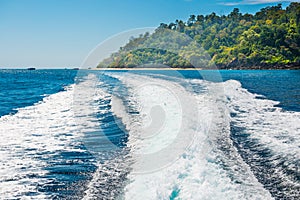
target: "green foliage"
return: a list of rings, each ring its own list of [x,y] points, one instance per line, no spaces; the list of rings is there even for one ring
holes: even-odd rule
[[[200,15],[190,15],[187,21],[177,20],[169,24],[162,23],[152,34],[147,33],[136,38],[132,38],[127,44],[109,58],[100,63],[97,67],[129,67],[142,66],[148,64],[163,64],[172,67],[192,67],[192,66],[204,68],[209,67],[214,63],[220,68],[263,66],[271,66],[300,65],[300,3],[293,2],[284,10],[280,4],[262,9],[254,15],[248,14],[243,14],[236,8],[227,16],[219,16],[213,13],[206,16]]]

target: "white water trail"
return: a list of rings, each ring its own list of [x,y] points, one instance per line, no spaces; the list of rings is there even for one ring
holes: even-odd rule
[[[278,102],[266,99],[262,99],[258,94],[253,94],[242,88],[240,83],[236,81],[226,81],[225,85],[227,104],[233,117],[231,118],[234,127],[239,130],[237,136],[243,139],[237,139],[237,143],[242,153],[256,175],[269,191],[277,198],[294,199],[299,197],[300,193],[299,171],[300,159],[300,112],[286,111],[275,106]]]
[[[229,120],[229,115],[222,90],[222,85],[207,82],[199,80],[193,80],[207,88],[207,92],[196,95],[186,91],[177,83],[160,79],[156,79],[143,76],[126,74],[126,76],[118,75],[112,75],[120,80],[130,88],[129,93],[131,93],[130,100],[136,104],[141,112],[137,115],[129,116],[125,111],[116,113],[123,119],[129,132],[129,144],[132,149],[132,155],[138,163],[140,158],[136,152],[140,152],[149,153],[147,147],[155,151],[160,146],[167,145],[176,152],[179,147],[169,143],[164,143],[164,138],[172,139],[173,135],[179,131],[183,131],[186,136],[192,135],[193,139],[187,148],[179,154],[179,157],[156,171],[145,173],[129,173],[129,182],[125,189],[125,199],[167,199],[171,198],[186,199],[272,199],[270,195],[257,180],[237,152],[229,138],[230,132]],[[136,135],[142,135],[144,130],[143,128],[149,115],[149,108],[155,104],[149,98],[151,95],[151,90],[156,91],[162,102],[167,102],[170,98],[174,103],[174,100],[164,93],[159,91],[156,84],[168,87],[176,94],[180,94],[185,96],[191,95],[196,102],[191,102],[179,101],[182,107],[190,106],[193,110],[197,110],[198,116],[181,115],[183,124],[182,129],[177,129],[176,115],[173,113],[179,108],[174,106],[170,102],[170,107],[164,109],[167,117],[166,121],[171,123],[166,123],[168,127],[171,131],[161,132],[163,135],[157,135],[150,140],[147,138],[137,138]],[[154,84],[148,84],[146,91],[135,89],[142,86],[147,81]],[[153,159],[153,163],[160,159]],[[158,152],[157,157],[161,156]],[[215,91],[221,91],[221,94]],[[140,167],[144,165],[137,165]]]
[[[50,198],[52,194],[47,194],[38,191],[38,187],[51,182],[45,175],[49,172],[44,168],[49,166],[48,161],[59,152],[76,152],[87,151],[75,146],[79,143],[85,132],[92,131],[98,127],[98,123],[93,113],[98,111],[96,105],[93,105],[93,99],[101,98],[102,93],[94,93],[87,99],[78,99],[74,105],[74,91],[76,86],[77,99],[85,95],[79,93],[91,92],[86,90],[96,82],[91,77],[75,86],[74,84],[67,87],[65,91],[59,92],[46,97],[42,101],[30,106],[18,109],[17,114],[2,116],[0,119],[0,195],[2,199],[11,198],[28,198],[43,199]],[[78,88],[86,88],[82,91]],[[81,106],[77,102],[82,102]]]
[[[253,94],[242,88],[239,82],[231,80],[224,84],[230,110],[230,112],[238,114],[235,120],[237,124],[247,129],[247,133],[249,133],[251,138],[254,138],[258,140],[260,144],[264,144],[275,152],[283,157],[290,157],[294,160],[300,160],[300,150],[299,146],[300,142],[300,112],[283,111],[281,108],[275,107],[279,102],[266,99],[256,99],[260,95]]]
[[[42,168],[48,164],[40,159],[44,156],[51,156],[51,152],[62,150],[66,151],[71,150],[67,144],[81,134],[76,131],[76,124],[74,119],[73,112],[71,112],[73,99],[72,93],[75,85],[71,85],[67,90],[46,97],[40,102],[34,105],[19,109],[15,115],[7,115],[0,118],[0,147],[1,156],[0,185],[0,196],[3,198],[19,197],[24,195],[28,192],[36,192],[36,186],[48,181],[33,177],[42,176],[48,172]],[[34,198],[46,198],[42,193]]]

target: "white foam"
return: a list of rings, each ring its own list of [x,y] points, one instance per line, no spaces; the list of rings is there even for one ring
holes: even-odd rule
[[[242,88],[239,82],[231,80],[224,83],[224,87],[228,98],[228,104],[231,112],[239,114],[233,120],[237,125],[245,128],[250,135],[250,137],[258,140],[260,144],[265,145],[278,155],[282,157],[291,157],[295,160],[300,160],[300,150],[299,146],[300,142],[300,113],[298,112],[283,111],[281,108],[275,107],[279,102],[266,99],[256,99],[260,95],[253,94]]]
[[[192,135],[193,139],[187,148],[181,152],[180,157],[174,161],[154,172],[142,173],[142,174],[131,172],[128,177],[129,182],[125,189],[125,199],[168,199],[174,191],[178,191],[177,199],[251,199],[255,198],[262,199],[271,199],[270,195],[256,179],[249,168],[238,154],[229,138],[229,116],[226,110],[225,101],[220,85],[198,80],[193,81],[202,86],[206,86],[209,92],[197,95],[187,93],[179,84],[169,81],[159,79],[155,79],[144,76],[135,75],[117,76],[113,74],[113,76],[119,79],[130,88],[129,93],[131,93],[130,100],[134,101],[136,105],[145,107],[154,105],[149,99],[151,96],[151,87],[157,91],[156,84],[170,88],[173,93],[185,96],[192,96],[192,99],[196,101],[196,107],[192,102],[180,101],[180,106],[184,109],[190,106],[193,110],[197,110],[198,116],[181,114],[184,124],[181,129],[177,129],[175,122],[167,125],[177,131],[183,131],[186,136]],[[131,135],[142,134],[143,129],[138,126],[134,126],[132,122],[139,122],[142,124],[147,120],[147,116],[142,111],[140,114],[131,116],[132,119],[124,121],[129,129],[129,143],[133,150],[133,157],[136,156],[137,162],[139,162],[140,157],[135,154],[135,149],[142,149],[148,144],[152,147],[157,142],[161,145],[159,136],[151,138],[156,142],[152,143],[146,143],[148,138],[137,139]],[[166,121],[173,120],[172,102],[170,110],[166,109],[164,111],[168,112]],[[146,82],[150,83],[146,88],[145,92],[136,88],[142,86]],[[160,100],[167,101],[163,99],[169,96],[159,92]],[[172,133],[171,132],[163,132],[164,136],[172,138]],[[181,147],[167,143],[175,150]],[[228,148],[228,155],[221,150],[221,148]],[[224,169],[224,165],[228,166],[228,169]],[[151,162],[157,162],[156,158]],[[158,157],[162,155],[157,153]],[[177,111],[178,107],[174,107]],[[125,115],[124,111],[121,115]]]
[[[256,150],[261,151],[267,149],[268,155],[266,155],[268,164],[272,166],[272,168],[267,176],[269,179],[278,181],[272,183],[271,187],[282,189],[278,191],[278,195],[283,195],[284,197],[292,199],[299,196],[299,192],[300,184],[296,177],[299,172],[298,166],[300,161],[300,150],[299,146],[300,142],[300,112],[285,111],[280,108],[274,107],[278,102],[270,100],[257,98],[256,97],[260,95],[253,94],[244,89],[234,81],[229,81],[224,84],[225,86],[228,103],[231,112],[237,115],[231,119],[237,127],[243,127],[245,133],[249,134],[248,138],[255,142],[257,145]],[[259,157],[255,155],[252,159],[255,165]]]
[[[77,137],[75,130],[75,123],[72,112],[70,112],[73,97],[72,92],[74,86],[70,86],[66,91],[51,95],[43,99],[43,101],[35,105],[19,109],[15,115],[1,117],[0,122],[1,163],[0,178],[1,176],[0,189],[0,196],[3,198],[15,197],[24,194],[25,192],[36,191],[35,187],[37,183],[42,184],[43,181],[36,178],[27,178],[27,176],[31,174],[41,176],[47,172],[47,171],[41,169],[47,165],[45,162],[35,158],[35,154],[42,154],[46,152],[52,152],[56,150],[66,150],[69,148],[65,145],[75,137]],[[34,149],[31,151],[25,150],[27,149]],[[42,198],[44,196],[38,196],[38,198]]]
[[[79,104],[75,105],[73,99],[74,95],[75,85],[70,85],[66,90],[46,97],[40,102],[34,105],[19,109],[15,115],[2,116],[0,119],[0,180],[0,194],[1,198],[7,198],[20,197],[25,198],[26,193],[30,192],[35,193],[31,198],[45,199],[51,197],[37,191],[37,185],[42,185],[48,182],[47,178],[39,178],[49,172],[43,168],[47,166],[47,158],[53,156],[58,151],[85,151],[78,148],[74,149],[74,145],[70,146],[71,143],[82,137],[84,132],[97,128],[97,121],[90,112],[97,109],[84,107],[80,107]],[[80,90],[77,86],[76,97],[83,96],[79,93],[86,92],[91,92],[86,90]],[[89,79],[83,83],[85,89],[94,82]],[[83,102],[91,103],[91,99],[87,99]],[[80,121],[75,119],[81,117]],[[89,98],[95,98],[95,95],[91,97]]]
[[[42,180],[39,176],[43,176],[47,171],[42,169],[48,164],[37,157],[37,154],[49,156],[49,153],[61,150],[68,151],[75,150],[69,144],[73,141],[83,136],[84,132],[93,131],[100,125],[95,115],[99,112],[107,112],[98,108],[97,100],[111,98],[112,111],[121,119],[129,132],[129,138],[128,145],[131,149],[135,169],[128,176],[129,181],[125,188],[125,199],[167,199],[177,190],[177,199],[272,199],[271,195],[256,179],[249,168],[237,152],[230,139],[229,120],[234,120],[239,125],[246,128],[250,136],[269,148],[277,155],[294,159],[299,159],[300,152],[299,148],[300,114],[296,112],[288,112],[274,106],[277,102],[264,99],[256,99],[257,94],[253,94],[242,88],[240,83],[236,81],[228,81],[224,83],[213,83],[200,80],[191,80],[191,82],[205,88],[205,92],[198,94],[191,93],[177,83],[170,81],[137,75],[111,75],[119,79],[129,88],[129,100],[139,113],[130,114],[120,98],[111,96],[100,89],[96,89],[98,84],[102,84],[95,76],[91,75],[83,82],[76,86],[72,85],[65,91],[45,97],[41,103],[21,109],[14,115],[0,117],[0,164],[0,196],[4,198],[19,197],[28,192],[35,192],[37,184],[47,183],[47,179]],[[108,173],[112,178],[119,175],[119,171],[112,171],[108,168],[112,163],[100,164],[85,194],[87,199],[95,196],[95,190],[101,190],[107,178],[100,173]],[[128,167],[123,157],[116,157],[115,169]],[[152,121],[158,119],[163,120],[163,125],[156,121],[158,127],[151,127]],[[50,198],[46,194],[40,193],[33,198]],[[236,119],[230,118],[229,112],[238,113]],[[87,145],[88,150],[93,151],[93,147]],[[157,109],[150,115],[153,108]],[[176,141],[179,137],[183,142]],[[29,175],[38,175],[36,178]],[[166,156],[165,151],[171,155]],[[155,168],[152,172],[151,167]]]

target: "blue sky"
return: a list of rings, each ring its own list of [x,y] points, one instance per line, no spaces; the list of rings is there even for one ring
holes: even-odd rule
[[[228,1],[218,0],[0,0],[0,68],[21,68],[33,66],[40,68],[53,68],[78,67],[93,48],[101,42],[111,36],[127,30],[146,27],[156,27],[162,22],[168,23],[180,19],[186,20],[192,14],[208,14],[212,12],[219,14],[228,14],[233,8],[238,7],[241,12],[254,13],[263,7],[270,5],[274,5],[283,1],[271,0],[232,0]],[[287,6],[289,1],[285,1],[282,5]]]

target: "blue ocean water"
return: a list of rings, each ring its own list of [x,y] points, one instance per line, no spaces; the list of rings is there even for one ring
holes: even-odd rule
[[[230,80],[232,79],[241,82],[243,87],[253,93],[264,95],[266,98],[281,102],[277,105],[287,110],[300,111],[300,86],[300,70],[219,70],[218,72],[206,70],[202,71],[188,71],[183,70],[178,72],[176,71],[152,71],[146,73],[157,74],[162,74],[170,76],[180,77],[184,77],[190,79],[204,79],[209,80],[217,82]],[[137,73],[143,73],[143,72],[137,70]]]
[[[15,109],[31,105],[43,99],[44,96],[58,92],[64,89],[64,87],[74,82],[77,72],[73,70],[37,70],[33,71],[25,70],[0,70],[0,116],[16,113]],[[263,95],[270,99],[275,100],[280,102],[279,106],[287,110],[300,111],[300,70],[220,70],[220,75],[224,81],[232,79],[240,81],[244,87],[251,92]],[[216,74],[208,71],[195,72],[191,71],[180,71],[181,75],[187,78],[194,79],[202,79],[204,73],[213,76]],[[166,71],[150,71],[146,73],[157,74],[157,73],[171,76],[178,76],[178,72]]]
[[[300,111],[300,71],[298,70],[260,70],[262,71],[254,70],[255,71],[247,70],[240,71],[221,71],[221,74],[224,81],[231,79],[237,80],[241,82],[243,87],[249,90],[250,92],[259,94],[263,95],[268,99],[270,99],[281,102],[277,105],[286,110],[296,111]]]
[[[300,194],[299,153],[299,137],[300,85],[300,72],[296,70],[256,71],[249,70],[235,71],[137,71],[129,72],[125,71],[55,70],[0,70],[0,135],[2,139],[0,146],[1,159],[0,164],[0,197],[6,199],[30,198],[49,199],[110,199],[119,198],[138,199],[148,194],[155,199],[194,199],[198,196],[216,198],[226,195],[227,199],[254,198],[297,199]],[[147,105],[149,96],[143,96],[143,83],[147,88],[152,87],[155,94],[158,87],[152,84],[153,80],[169,89],[179,83],[188,91],[199,97],[200,105],[208,108],[207,112],[216,107],[229,109],[220,116],[216,114],[211,126],[217,129],[205,136],[212,151],[200,163],[207,162],[208,168],[197,164],[204,151],[197,151],[197,143],[184,153],[177,164],[167,171],[162,170],[165,178],[161,179],[161,175],[151,174],[139,180],[139,174],[132,174],[133,152],[140,145],[135,139],[136,127],[131,124],[139,124],[145,115],[140,110]],[[206,101],[208,89],[217,87],[219,82],[224,82],[227,100],[217,100],[213,105]],[[200,117],[200,130],[206,130],[208,114]],[[198,130],[195,123],[190,120],[188,127],[195,127],[185,132]],[[151,189],[136,188],[141,185]],[[211,179],[218,177],[218,184]],[[198,171],[202,176],[191,173]],[[136,195],[143,190],[145,194]],[[183,167],[180,163],[187,163]],[[199,139],[199,145],[203,141]],[[200,131],[199,135],[205,134]],[[160,94],[162,100],[164,95]],[[226,124],[228,118],[230,123]]]
[[[17,108],[25,107],[33,104],[43,99],[47,95],[55,93],[64,90],[64,86],[66,86],[74,82],[75,77],[77,72],[72,70],[33,70],[35,71],[27,70],[9,70],[0,70],[0,116],[10,114],[14,114]]]

